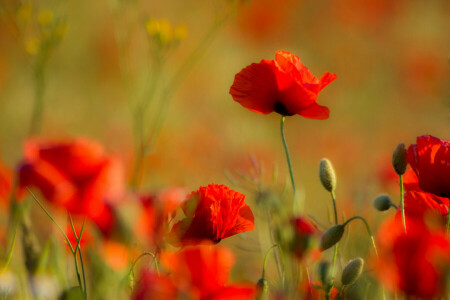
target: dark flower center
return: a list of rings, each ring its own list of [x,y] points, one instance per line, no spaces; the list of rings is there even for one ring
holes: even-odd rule
[[[291,116],[295,114],[296,113],[290,113],[286,108],[284,104],[278,101],[277,101],[274,106],[274,111],[284,116]]]

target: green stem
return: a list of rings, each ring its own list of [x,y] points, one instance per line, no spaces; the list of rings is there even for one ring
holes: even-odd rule
[[[14,250],[17,233],[17,229],[15,227],[14,232],[13,239],[11,244],[10,249],[7,254],[5,263],[3,267],[0,272],[1,273],[3,273],[5,271],[9,264],[11,260],[13,253]]]
[[[280,128],[281,136],[285,152],[287,162],[289,170],[290,177],[293,190],[293,194],[294,200],[295,201],[296,190],[295,185],[291,163],[289,152],[285,137],[284,132],[284,128],[285,116],[282,116],[281,119]]]
[[[403,179],[402,175],[399,175],[400,187],[400,205],[401,213],[402,223],[404,228],[405,234],[406,232],[406,224],[404,208],[404,198],[403,183]]]
[[[146,256],[152,256],[154,261],[155,267],[156,270],[158,275],[160,275],[160,273],[158,265],[158,261],[156,255],[151,252],[144,252],[136,258],[131,267],[129,273],[132,274],[134,273],[134,268],[138,261],[142,258]]]
[[[375,253],[378,257],[378,252],[376,246],[375,241],[370,228],[367,222],[364,217],[359,216],[355,216],[349,219],[344,223],[343,224],[344,227],[350,222],[356,219],[359,219],[364,222],[365,225],[368,233],[370,237]]]
[[[152,130],[148,136],[144,145],[144,155],[147,155],[148,150],[152,148],[160,131],[168,111],[170,102],[177,89],[195,65],[205,53],[207,48],[212,42],[217,33],[223,26],[234,14],[234,11],[227,13],[221,18],[216,21],[211,29],[204,37],[195,49],[189,54],[168,84],[164,90],[163,90],[161,98],[164,101],[160,101],[158,109],[156,109],[157,114],[156,119],[153,125]]]
[[[83,296],[85,295],[85,293],[83,287],[79,270],[77,258],[77,254],[76,252],[72,252],[75,266],[77,278],[80,290]]]
[[[334,191],[330,191],[332,192],[330,193],[332,198],[333,206],[334,210],[335,222],[336,226],[338,223],[338,218],[337,207],[336,202],[335,195]]]
[[[42,125],[43,113],[43,100],[45,87],[44,74],[44,62],[38,62],[35,68],[34,73],[34,85],[35,93],[33,106],[30,126],[29,131],[29,136],[36,135],[40,133]]]
[[[77,235],[73,222],[73,220],[70,213],[68,212],[69,219],[72,230],[76,240],[76,247],[72,254],[74,255],[76,266],[77,273],[77,277],[80,278],[80,277],[76,258],[77,250],[79,255],[82,272],[83,282],[83,287],[85,288],[81,288],[81,280],[79,280],[80,288],[83,294],[85,300],[86,298],[87,300],[87,293],[86,280],[84,264],[81,251],[81,246],[80,246],[82,235],[84,231],[85,225],[85,220],[83,220],[82,229],[81,227],[80,233],[81,234]]]
[[[79,250],[78,251],[82,272],[84,288],[84,299],[87,299],[87,291],[86,280],[84,264],[81,249],[79,245],[78,246]]]
[[[64,231],[54,219],[50,214],[44,207],[37,198],[34,194],[30,189],[28,186],[27,188],[26,188],[31,195],[32,197],[35,201],[45,213],[57,227],[60,231],[64,237],[66,241],[69,246],[72,253],[74,252],[74,250],[71,244],[69,239]]]
[[[264,258],[263,265],[262,274],[261,278],[265,278],[265,274],[266,264],[268,256],[268,255],[272,249],[278,246],[279,245],[275,244],[271,246],[266,252]]]
[[[77,279],[78,280],[80,289],[84,297],[84,299],[88,299],[86,297],[86,292],[84,287],[84,290],[81,281],[81,277],[79,271],[77,259],[77,251],[79,251],[79,244],[81,239],[81,235],[84,228],[84,224],[83,222],[83,227],[81,232],[80,233],[80,238],[76,235],[75,228],[74,228],[72,219],[69,214],[70,221],[72,229],[77,240],[77,245],[75,249],[72,246],[69,239],[64,231],[40,202],[31,190],[27,187],[28,192],[29,192],[34,200],[57,227],[60,231],[64,237],[71,251],[74,258],[74,262],[76,271]],[[82,268],[84,268],[83,263],[81,260]],[[84,276],[84,270],[83,272],[83,278]]]
[[[135,151],[135,159],[132,178],[130,183],[132,187],[138,187],[142,173],[143,165],[145,156],[147,152],[146,148],[146,144],[145,135],[146,137],[145,128],[146,126],[145,121],[149,105],[152,101],[156,93],[157,87],[161,76],[161,72],[163,64],[157,58],[152,69],[151,80],[148,90],[143,98],[142,102],[137,105],[134,115],[134,119]]]

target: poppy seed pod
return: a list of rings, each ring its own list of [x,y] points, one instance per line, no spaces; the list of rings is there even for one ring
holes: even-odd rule
[[[328,249],[340,241],[343,235],[345,226],[339,224],[331,227],[322,235],[321,240],[321,248],[322,250],[326,250]]]
[[[393,153],[392,162],[394,169],[398,175],[402,175],[405,173],[407,165],[407,151],[404,143],[399,143],[401,144],[398,144]]]
[[[392,202],[389,196],[384,194],[376,197],[373,204],[374,204],[374,207],[379,211],[385,211],[389,209],[391,207],[392,203]]]
[[[349,285],[354,283],[360,276],[363,270],[364,265],[364,261],[363,259],[359,257],[349,262],[344,269],[341,276],[341,281],[343,285]]]
[[[336,176],[333,167],[331,163],[328,159],[325,158],[320,161],[319,166],[319,177],[322,184],[326,190],[333,193],[336,187]]]

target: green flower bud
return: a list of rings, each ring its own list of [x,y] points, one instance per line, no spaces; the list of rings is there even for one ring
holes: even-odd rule
[[[392,203],[392,202],[389,196],[387,195],[380,195],[375,198],[374,203],[373,203],[375,208],[379,211],[384,211],[388,210],[391,207]]]
[[[333,193],[336,187],[336,176],[333,167],[331,163],[328,159],[325,158],[320,161],[319,166],[319,177],[321,181],[322,184],[326,190]]]
[[[343,285],[349,285],[354,283],[360,276],[363,270],[364,264],[364,260],[361,258],[356,258],[348,263],[344,269],[341,276],[341,281]]]
[[[407,155],[407,151],[404,143],[399,143],[401,144],[398,144],[393,153],[392,163],[394,168],[394,169],[398,175],[402,175],[405,173],[407,165],[407,161],[406,157]]]
[[[268,293],[268,281],[264,278],[260,278],[257,283],[257,298],[258,300],[267,299]]]
[[[339,224],[331,227],[322,235],[321,240],[321,249],[324,250],[328,249],[333,246],[340,241],[343,235],[345,226]]]

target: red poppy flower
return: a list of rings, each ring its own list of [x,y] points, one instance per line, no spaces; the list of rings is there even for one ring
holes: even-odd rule
[[[317,104],[318,93],[331,82],[336,79],[337,75],[326,72],[319,80],[311,74],[307,68],[303,65],[298,57],[286,51],[277,51],[275,55],[275,60],[267,60],[263,59],[260,63],[253,63],[245,68],[235,76],[234,82],[230,89],[230,93],[235,101],[239,102],[243,106],[253,111],[264,114],[270,113],[274,111],[282,115],[289,116],[296,114],[313,119],[327,119],[329,116],[329,108]]]
[[[203,240],[207,240],[216,243],[225,238],[247,231],[253,230],[254,226],[254,217],[250,208],[244,201],[246,196],[230,189],[224,185],[211,184],[205,187],[200,187],[198,191],[193,192],[189,195],[182,207],[185,214],[186,218],[173,226],[171,234],[178,240],[171,242],[176,244],[180,241],[182,245],[197,244]]]
[[[413,218],[422,221],[429,214],[433,214],[441,217],[442,221],[444,225],[449,208],[449,200],[446,198],[422,191],[419,186],[417,176],[413,170],[408,170],[404,176],[404,185],[405,189],[404,200],[404,208],[406,220],[406,224],[408,227],[408,219]],[[399,208],[397,211],[396,217],[400,219],[401,217],[401,212]]]
[[[384,223],[380,228],[378,234],[377,243],[379,255],[374,264],[379,280],[385,284],[392,291],[402,291],[408,295],[423,298],[431,298],[442,296],[445,290],[446,282],[446,272],[450,271],[450,241],[443,229],[431,230],[424,223],[415,219],[410,219],[407,225],[407,233],[405,233],[401,221],[397,219],[391,219]]]
[[[298,217],[294,219],[293,218],[292,222],[295,232],[293,240],[291,243],[291,249],[296,256],[301,260],[307,252],[312,249],[314,238],[317,232],[317,228],[315,226],[305,219],[300,217]]]
[[[40,140],[30,140],[25,145],[25,155],[23,163],[19,167],[19,186],[21,190],[29,186],[39,189],[44,197],[55,206],[67,209],[71,213],[86,216],[94,222],[104,234],[108,234],[112,229],[114,224],[114,215],[111,207],[122,195],[124,187],[123,172],[122,166],[118,160],[104,154],[103,150],[99,144],[83,139],[75,139],[70,141],[60,142]]]
[[[423,191],[435,194],[444,197],[450,197],[450,141],[445,140],[441,140],[435,137],[428,135],[417,137],[417,144],[412,144],[408,149],[407,160],[417,175],[420,187]]]
[[[178,288],[186,294],[190,295],[192,299],[198,299],[202,300],[211,299],[254,299],[256,293],[255,284],[228,284],[228,279],[231,268],[234,262],[232,252],[225,248],[206,246],[187,248],[179,252],[162,252],[160,260],[162,265],[169,271]]]

